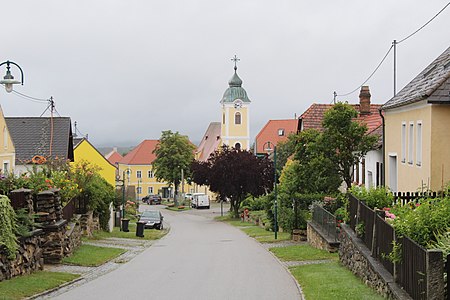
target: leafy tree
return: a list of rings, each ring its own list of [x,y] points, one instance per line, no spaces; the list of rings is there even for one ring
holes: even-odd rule
[[[165,181],[174,186],[175,191],[174,196],[174,201],[177,206],[177,195],[178,187],[181,181],[181,171],[182,169],[186,178],[191,176],[190,166],[194,158],[194,154],[195,146],[190,142],[186,136],[182,136],[177,132],[174,133],[169,130],[167,131],[163,131],[159,142],[154,151],[156,158],[153,163],[153,167],[155,168],[155,176],[158,181]]]
[[[298,135],[296,134],[292,134],[288,135],[288,136],[287,140],[277,143],[276,147],[277,155],[277,174],[280,175],[289,158],[295,153],[295,149],[298,139]]]
[[[351,186],[351,181],[353,170],[353,166],[359,162],[369,151],[373,149],[378,138],[372,135],[367,135],[367,126],[354,120],[358,115],[357,111],[349,104],[341,103],[337,103],[331,109],[326,112],[322,123],[324,130],[322,136],[323,139],[322,144],[327,146],[327,155],[333,163],[335,171],[339,174],[346,184],[349,189]]]
[[[225,146],[214,152],[206,162],[193,161],[192,166],[193,174],[192,178],[195,183],[209,186],[210,190],[219,194],[221,198],[229,198],[231,202],[231,209],[235,217],[239,217],[239,210],[241,203],[246,197],[249,194],[256,197],[264,194],[271,190],[273,186],[273,164],[266,156],[259,158],[249,151],[232,148]]]

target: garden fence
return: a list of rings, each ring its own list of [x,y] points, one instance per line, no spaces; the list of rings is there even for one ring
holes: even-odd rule
[[[326,210],[322,207],[314,204],[312,218],[313,222],[319,225],[327,236],[335,241],[337,241],[338,237],[338,230],[336,218],[335,216]]]
[[[394,202],[403,205],[405,205],[411,202],[416,203],[419,199],[426,198],[434,198],[438,197],[438,193],[434,192],[395,192],[397,193],[393,193],[394,197]]]
[[[426,299],[430,291],[427,290],[427,260],[430,260],[427,250],[407,237],[397,239],[394,228],[384,220],[384,211],[375,211],[371,209],[363,202],[350,195],[350,227],[354,226],[354,231],[357,232],[358,224],[363,224],[364,231],[359,233],[359,235],[363,234],[362,239],[364,243],[371,252],[373,257],[380,261],[389,273],[393,275],[397,283],[414,299]],[[388,257],[393,250],[393,243],[397,243],[401,249],[401,258],[400,262],[393,263]],[[434,198],[437,194],[431,194]],[[450,271],[450,266],[446,266]]]

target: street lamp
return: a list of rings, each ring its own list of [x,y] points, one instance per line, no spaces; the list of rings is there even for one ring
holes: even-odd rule
[[[277,199],[277,180],[276,159],[276,146],[272,144],[269,140],[268,142],[264,143],[263,148],[268,153],[269,157],[271,153],[273,150],[274,167],[274,218],[274,227],[275,234],[274,238],[277,239],[278,225],[278,219],[277,212],[278,208]],[[273,149],[272,148],[273,145]]]
[[[0,64],[0,66],[6,64],[6,70],[7,68],[6,74],[0,82],[0,84],[4,85],[7,92],[10,93],[13,91],[13,84],[22,84],[22,86],[24,81],[23,76],[23,72],[20,66],[17,64],[11,61],[5,61]],[[21,74],[21,81],[14,80],[14,76],[11,74],[10,69],[10,64],[14,65],[20,70]]]

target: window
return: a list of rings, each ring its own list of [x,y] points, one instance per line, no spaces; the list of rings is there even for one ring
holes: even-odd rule
[[[241,148],[241,144],[240,143],[236,143],[234,148],[238,150],[242,149]]]
[[[142,178],[142,171],[137,171],[136,174],[137,179],[138,178]]]
[[[148,187],[148,194],[153,194],[153,187]]]
[[[402,123],[401,134],[401,145],[402,149],[401,156],[401,162],[404,163],[406,162],[406,123]]]
[[[153,178],[153,172],[154,171],[150,170],[148,172],[148,178]]]
[[[142,192],[142,187],[137,187],[137,194],[141,194]]]
[[[225,114],[223,112],[223,124],[225,124]]]
[[[284,136],[284,129],[278,129],[278,136]]]
[[[7,149],[8,145],[8,132],[6,127],[4,127],[3,132],[3,139],[4,137],[3,144],[4,148]]]
[[[235,117],[235,124],[237,125],[241,124],[241,114],[238,112],[236,112]]]
[[[408,162],[409,164],[413,164],[413,157],[414,133],[414,123],[410,123],[409,126],[409,133],[408,150]]]
[[[3,174],[5,175],[9,174],[9,162],[3,162]]]
[[[422,124],[421,122],[417,122],[416,143],[416,164],[417,166],[421,166],[422,160]]]

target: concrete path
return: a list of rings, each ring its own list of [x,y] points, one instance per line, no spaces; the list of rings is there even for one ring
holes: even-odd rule
[[[211,220],[217,207],[210,210],[177,212],[163,211],[166,222],[170,224],[170,233],[130,261],[111,272],[57,296],[56,299],[290,299],[301,299],[301,295],[295,281],[286,269],[280,264],[276,258],[257,242],[232,226]]]

